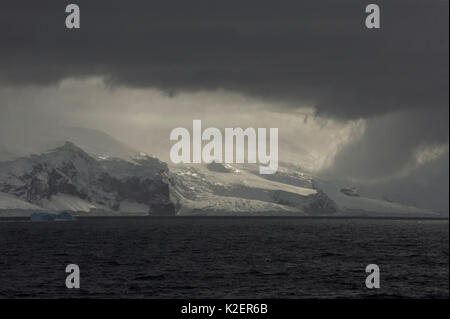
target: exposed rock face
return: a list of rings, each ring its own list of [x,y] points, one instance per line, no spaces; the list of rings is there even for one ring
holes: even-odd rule
[[[273,198],[275,203],[301,209],[305,213],[309,215],[331,215],[337,213],[337,206],[323,191],[319,190],[314,194],[306,196],[304,196],[280,190],[281,191],[273,191]]]
[[[228,168],[226,164],[213,162],[206,165],[209,170],[214,172],[225,173],[232,173],[232,170],[229,168]]]
[[[53,196],[60,194],[69,195],[93,204],[96,208],[116,212],[120,211],[121,202],[124,201],[147,205],[149,214],[175,214],[174,206],[170,200],[167,178],[168,169],[166,164],[155,158],[144,156],[128,161],[117,159],[97,160],[72,143],[68,142],[61,147],[44,154],[27,157],[0,164],[0,191],[20,197],[28,202],[39,206],[45,201],[51,201]]]
[[[305,212],[306,212],[310,215],[330,215],[334,214],[338,212],[338,207],[335,202],[326,195],[322,190],[318,190],[318,192],[313,196],[315,196],[315,200],[313,201],[305,207]]]
[[[355,188],[341,188],[340,192],[341,191],[344,194],[348,196],[358,197],[360,196],[357,189]]]

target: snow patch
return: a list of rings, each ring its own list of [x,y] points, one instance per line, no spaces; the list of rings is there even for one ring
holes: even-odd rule
[[[13,195],[8,194],[1,192],[0,193],[0,209],[5,210],[13,209],[28,210],[38,210],[42,208],[27,202]]]
[[[50,200],[45,199],[41,200],[42,207],[48,210],[55,211],[61,211],[65,210],[83,212],[90,212],[92,209],[101,208],[80,198],[65,194],[57,194],[52,196]]]

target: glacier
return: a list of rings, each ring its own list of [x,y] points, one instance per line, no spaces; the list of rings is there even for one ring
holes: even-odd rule
[[[135,150],[103,133],[92,130],[71,129],[64,133],[75,136],[71,141],[58,141],[54,135],[47,144],[45,137],[35,138],[41,143],[33,148],[35,154],[24,155],[23,149],[19,152],[10,151],[7,158],[0,159],[0,217],[17,216],[29,216],[34,212],[45,210],[59,212],[64,210],[80,216],[177,215],[184,216],[366,216],[436,217],[443,216],[434,211],[395,201],[366,190],[360,192],[346,181],[330,176],[320,176],[294,164],[280,162],[277,174],[261,175],[256,164],[225,164],[221,163],[201,164],[167,164],[152,156]]]

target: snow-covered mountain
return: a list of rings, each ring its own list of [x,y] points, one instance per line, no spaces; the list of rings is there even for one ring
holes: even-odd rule
[[[178,202],[179,209],[178,214],[183,215],[326,215],[335,214],[337,210],[334,203],[321,191],[313,188],[309,178],[298,173],[298,184],[279,181],[268,180],[258,173],[258,165],[234,165],[214,163],[208,165],[184,166],[171,167],[172,175],[172,191]]]
[[[175,214],[174,206],[170,200],[169,186],[167,180],[168,169],[166,164],[155,158],[144,155],[134,157],[126,160],[101,156],[96,158],[81,149],[71,142],[67,142],[62,146],[39,155],[33,155],[6,162],[0,163],[0,209],[6,214],[14,213],[29,214],[25,210],[43,209],[57,211],[68,210],[79,213],[106,214],[132,213],[137,214]]]
[[[280,163],[277,173],[272,175],[260,175],[256,164],[224,164],[168,165],[155,158],[134,150],[104,133],[92,130],[71,128],[61,129],[60,136],[35,138],[36,145],[28,141],[28,147],[0,147],[9,156],[9,161],[0,161],[0,216],[28,215],[37,210],[63,211],[68,210],[78,214],[101,215],[133,214],[206,215],[224,215],[228,216],[245,215],[325,216],[440,216],[432,211],[397,202],[390,197],[366,190],[362,191],[346,182],[331,177],[315,176],[298,166]],[[72,143],[57,141],[70,134]],[[49,151],[41,151],[48,145],[56,146]],[[38,154],[29,156],[32,149]]]
[[[388,201],[378,198],[358,194],[357,190],[347,191],[345,182],[331,179],[318,178],[296,166],[281,163],[276,174],[270,175],[259,175],[258,166],[249,164],[224,164],[214,163],[206,165],[174,166],[170,167],[172,174],[171,184],[173,196],[178,202],[178,215],[274,215],[299,216],[439,216],[436,213],[416,207]]]

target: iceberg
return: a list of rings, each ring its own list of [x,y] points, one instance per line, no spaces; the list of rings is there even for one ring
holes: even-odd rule
[[[31,213],[30,220],[34,222],[49,221],[63,221],[74,220],[76,219],[73,215],[66,211],[60,212],[61,213],[45,212],[42,211],[40,212]]]

